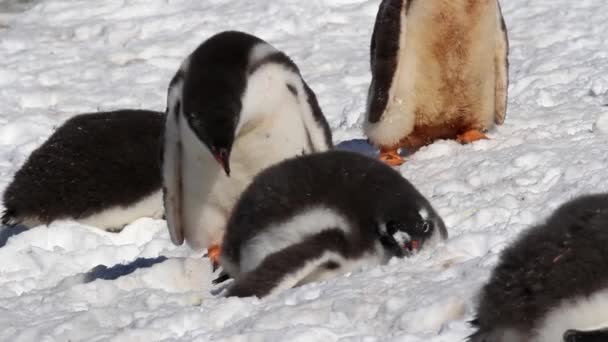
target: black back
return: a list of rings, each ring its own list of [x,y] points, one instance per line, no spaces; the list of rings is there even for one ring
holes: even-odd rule
[[[33,216],[45,223],[64,217],[79,218],[95,213],[112,206],[126,206],[161,189],[161,178],[159,156],[161,136],[164,128],[164,115],[158,112],[142,110],[120,110],[111,112],[104,112],[78,115],[70,119],[61,126],[37,149],[32,153],[24,164],[16,173],[13,180],[6,189],[3,197],[5,212],[2,219],[4,224],[17,223],[23,216]]]
[[[419,214],[420,208],[426,208],[431,219],[441,223],[441,228],[445,229],[441,220],[424,197],[406,180],[396,171],[382,162],[356,153],[341,151],[330,151],[290,159],[267,169],[254,178],[253,183],[245,190],[237,204],[227,225],[222,252],[225,256],[237,264],[240,260],[240,246],[272,224],[283,222],[309,208],[328,208],[336,211],[346,218],[354,228],[352,235],[348,237],[348,249],[341,251],[344,256],[356,256],[369,251],[378,238],[376,228],[379,222],[406,222],[415,226],[423,221]]]
[[[555,307],[564,299],[588,295],[598,290],[608,288],[608,209],[608,195],[591,195],[576,199],[563,205],[543,224],[534,227],[525,232],[509,247],[503,251],[500,260],[487,285],[483,288],[475,322],[480,330],[470,337],[472,341],[493,341],[482,337],[498,327],[512,327],[524,332],[530,331],[549,310]],[[565,332],[569,327],[564,327]]]

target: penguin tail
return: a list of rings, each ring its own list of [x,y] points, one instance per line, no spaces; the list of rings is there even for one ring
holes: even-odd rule
[[[489,329],[479,326],[479,322],[476,318],[475,320],[468,322],[477,327],[477,331],[467,337],[466,342],[491,342],[514,341],[525,341],[529,340],[529,336],[516,329],[512,328],[491,328]]]
[[[477,329],[477,331],[467,337],[466,341],[469,342],[491,342],[495,341],[491,338],[490,333],[490,332],[485,329],[481,328],[479,317],[476,317],[469,321],[468,320],[469,325],[470,325],[476,329]]]
[[[468,336],[466,341],[469,342],[493,342],[493,340],[489,338],[489,334],[487,332],[480,330],[478,330],[478,331]]]
[[[16,210],[11,208],[7,208],[3,211],[2,215],[1,219],[0,219],[3,226],[13,226],[17,225],[21,222],[18,218]]]

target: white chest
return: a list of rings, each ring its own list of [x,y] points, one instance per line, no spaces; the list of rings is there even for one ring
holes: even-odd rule
[[[288,158],[311,151],[307,132],[299,117],[288,112],[257,123],[255,127],[246,130],[236,138],[230,158],[231,175],[228,177],[209,151],[198,139],[186,123],[180,125],[184,155],[182,166],[184,238],[193,249],[201,249],[221,242],[226,224],[232,210],[241,193],[250,183],[255,175],[269,166]]]

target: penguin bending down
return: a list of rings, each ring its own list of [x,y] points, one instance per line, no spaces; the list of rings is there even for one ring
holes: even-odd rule
[[[497,0],[383,0],[380,5],[371,41],[371,59],[372,81],[369,89],[366,119],[364,126],[365,133],[373,144],[380,147],[381,153],[380,158],[391,165],[400,165],[404,161],[397,150],[402,147],[414,150],[438,139],[457,139],[463,144],[487,137],[482,133],[492,127],[493,123],[502,124],[506,114],[508,75],[508,40],[504,20]]]
[[[473,322],[477,330],[468,340],[474,342],[575,342],[608,341],[608,244],[608,194],[584,196],[563,205],[545,222],[523,233],[513,244],[503,251],[500,260],[489,281],[482,289],[476,318]]]
[[[29,227],[50,223],[59,219],[70,219],[106,230],[120,230],[125,225],[141,217],[161,218],[162,214],[161,177],[159,158],[164,120],[164,113],[142,110],[120,110],[77,115],[64,123],[38,148],[34,150],[4,192],[3,203],[5,210],[2,217],[2,223],[9,226],[19,224]]]
[[[253,296],[264,297],[301,284],[325,279],[351,271],[364,265],[377,265],[385,263],[393,256],[403,257],[427,244],[435,243],[447,238],[447,231],[442,220],[429,203],[412,185],[397,172],[378,160],[354,152],[330,151],[290,159],[261,172],[241,196],[228,223],[220,257],[221,266],[236,281],[228,291],[228,296]]]
[[[237,199],[258,172],[271,165],[293,156],[328,150],[333,146],[329,126],[317,102],[315,95],[303,79],[298,68],[290,58],[259,38],[241,32],[230,31],[220,33],[203,42],[183,63],[171,82],[168,92],[168,111],[164,141],[163,164],[164,201],[167,221],[172,241],[179,246],[184,240],[195,250],[209,248],[212,259],[217,258],[217,247],[221,243],[226,223]]]

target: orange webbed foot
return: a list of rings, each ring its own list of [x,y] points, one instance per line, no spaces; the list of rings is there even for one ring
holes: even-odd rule
[[[402,165],[405,161],[405,159],[398,153],[398,149],[394,148],[396,149],[385,149],[387,150],[381,149],[379,159],[382,161],[391,166],[398,166]]]
[[[219,267],[219,263],[221,252],[221,247],[218,245],[213,245],[208,248],[207,257],[208,255],[208,257],[212,263],[213,267],[213,271],[214,271]]]
[[[489,139],[485,134],[478,130],[473,129],[465,132],[457,136],[457,140],[462,144],[467,144],[480,140],[485,140]]]

